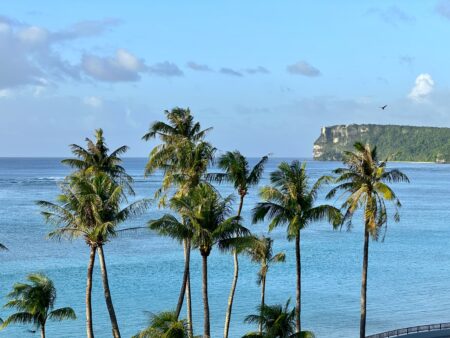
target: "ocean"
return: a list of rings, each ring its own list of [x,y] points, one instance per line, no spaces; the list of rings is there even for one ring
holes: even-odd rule
[[[402,203],[400,223],[389,222],[385,242],[370,242],[368,284],[367,334],[403,327],[450,321],[450,165],[419,163],[391,163],[390,167],[400,169],[409,176],[411,183],[392,185]],[[6,302],[5,296],[15,282],[24,281],[27,274],[38,271],[47,274],[54,280],[58,293],[56,307],[72,306],[79,317],[76,321],[47,322],[47,337],[79,338],[85,336],[84,296],[89,249],[83,241],[62,241],[50,240],[45,237],[52,227],[44,222],[34,201],[41,200],[54,201],[59,191],[58,185],[69,170],[56,158],[0,158],[0,242],[8,247],[10,251],[0,253],[0,305]],[[360,216],[355,221],[352,231],[335,231],[325,222],[314,223],[302,232],[302,326],[314,332],[318,338],[342,338],[357,337],[359,332],[360,288],[363,236]],[[123,337],[130,337],[147,326],[149,313],[173,309],[177,301],[183,269],[183,249],[176,241],[144,231],[125,234],[106,244],[105,253],[113,301]],[[233,273],[233,262],[230,254],[224,254],[214,249],[209,260],[209,289],[212,337],[222,337],[227,300]],[[282,251],[286,253],[286,263],[272,266],[268,273],[266,299],[267,304],[285,303],[290,297],[295,302],[295,274],[294,243],[286,241],[285,228],[278,228],[269,235],[274,239],[275,252]],[[243,322],[246,315],[256,313],[261,291],[256,283],[258,267],[243,256],[240,260],[240,273],[231,322],[230,337],[236,338],[255,328]],[[104,300],[99,268],[97,259],[94,275],[93,300],[93,321],[96,338],[111,337],[111,327]],[[152,197],[162,178],[160,172],[144,179],[143,170],[146,158],[127,158],[124,165],[135,180],[136,198]],[[202,334],[201,262],[199,253],[193,250],[191,268],[194,321],[195,334]],[[267,233],[267,224],[252,225],[250,221],[251,210],[258,201],[257,188],[251,190],[245,201],[243,212],[246,226],[256,233]],[[341,165],[337,162],[316,162],[305,159],[311,178],[317,178]],[[145,225],[146,221],[159,217],[165,213],[154,204],[145,214],[129,221],[123,227]],[[0,332],[0,337],[34,337],[30,326],[11,326]],[[268,175],[282,159],[274,158],[268,162],[260,187],[268,183]],[[218,187],[224,196],[233,193],[233,187],[224,184]],[[5,318],[10,312],[0,307],[0,317]],[[318,202],[323,204],[326,191],[324,188]]]

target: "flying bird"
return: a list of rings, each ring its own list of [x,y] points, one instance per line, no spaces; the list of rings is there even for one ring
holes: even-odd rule
[[[380,109],[385,110],[387,106],[388,105],[383,105],[385,106],[380,107]]]

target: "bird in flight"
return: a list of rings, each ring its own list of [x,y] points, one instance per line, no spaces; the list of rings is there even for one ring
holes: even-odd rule
[[[385,110],[387,106],[388,105],[383,105],[385,106],[380,107],[380,109]]]

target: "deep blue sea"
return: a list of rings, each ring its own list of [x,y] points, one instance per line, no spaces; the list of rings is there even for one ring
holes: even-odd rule
[[[384,242],[370,242],[367,327],[368,334],[406,326],[450,321],[450,165],[414,163],[392,163],[391,167],[399,168],[409,176],[411,183],[393,185],[403,204],[400,223],[390,222]],[[15,282],[22,281],[30,272],[44,272],[54,280],[58,292],[57,307],[72,306],[78,315],[77,321],[49,322],[47,328],[48,337],[85,337],[84,303],[88,247],[81,241],[72,242],[49,240],[45,237],[52,227],[44,222],[34,201],[41,200],[54,201],[59,191],[58,185],[69,170],[60,164],[60,159],[13,159],[1,158],[0,163],[0,242],[9,248],[9,252],[0,252],[0,304],[6,301],[5,295]],[[302,232],[302,322],[305,328],[314,331],[318,338],[338,337],[343,338],[358,337],[360,288],[363,236],[360,218],[356,218],[353,231],[335,231],[326,223],[313,224]],[[146,326],[149,312],[173,309],[176,305],[183,269],[183,251],[178,243],[151,233],[142,232],[126,234],[106,244],[105,251],[113,300],[123,337],[129,337]],[[212,333],[213,338],[222,337],[224,317],[232,275],[232,257],[214,250],[209,261],[209,287]],[[269,235],[275,239],[275,251],[284,251],[287,256],[286,264],[274,265],[268,273],[266,303],[284,303],[290,296],[295,301],[294,243],[285,240],[285,228],[279,228]],[[231,325],[231,338],[240,337],[253,328],[243,322],[246,315],[254,313],[259,301],[260,290],[256,283],[257,267],[243,257]],[[94,276],[93,303],[94,327],[97,338],[111,337],[110,323],[104,300],[98,265]],[[151,197],[162,181],[160,173],[144,179],[143,170],[146,159],[125,159],[125,166],[135,180],[136,198]],[[202,309],[200,255],[194,250],[192,254],[192,283],[194,318],[194,328],[197,334],[202,334]],[[256,187],[247,197],[244,207],[245,224],[257,234],[267,230],[267,224],[252,225],[249,221],[251,210],[258,200]],[[314,179],[341,165],[336,162],[315,162],[306,160],[310,174]],[[159,217],[165,212],[155,205],[146,214],[128,222],[124,227],[144,225],[147,220]],[[27,326],[11,326],[0,332],[0,337],[34,337]],[[268,184],[268,175],[282,159],[270,159],[261,185]],[[232,186],[222,185],[219,189],[224,196],[233,192]],[[6,317],[9,312],[0,308],[0,317]],[[319,202],[323,202],[324,190]]]

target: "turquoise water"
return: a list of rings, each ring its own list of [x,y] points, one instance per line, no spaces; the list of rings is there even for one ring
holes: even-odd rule
[[[385,242],[370,242],[370,249],[367,333],[373,333],[406,326],[450,321],[450,167],[445,165],[410,163],[393,163],[410,177],[411,184],[396,185],[395,189],[403,204],[400,224],[390,223]],[[58,292],[57,306],[73,306],[78,316],[77,320],[58,323],[48,322],[48,337],[85,337],[84,298],[88,249],[82,241],[60,242],[45,239],[50,227],[44,223],[34,202],[41,199],[53,201],[58,193],[58,183],[67,173],[67,169],[59,164],[59,159],[0,159],[0,242],[8,246],[10,251],[0,253],[0,295],[5,295],[15,281],[21,281],[30,272],[44,272],[54,279]],[[304,327],[314,331],[319,338],[337,337],[346,338],[358,335],[361,259],[363,235],[358,221],[352,232],[334,231],[325,223],[314,224],[302,233],[303,312],[302,319]],[[183,250],[177,243],[150,233],[130,233],[108,243],[105,248],[113,299],[123,337],[129,337],[146,326],[147,311],[156,312],[173,308],[176,304],[183,267]],[[210,259],[209,282],[212,336],[221,338],[228,294],[232,276],[232,256],[214,251]],[[283,303],[290,297],[295,300],[294,244],[285,240],[284,229],[278,229],[272,233],[277,251],[285,251],[287,262],[269,270],[266,303]],[[254,312],[259,300],[259,289],[256,283],[257,267],[242,257],[240,275],[231,325],[231,338],[239,337],[253,327],[243,323],[245,316]],[[111,337],[110,324],[104,301],[98,265],[94,277],[93,302],[95,337]],[[136,181],[137,198],[150,197],[160,184],[161,176],[157,175],[144,179],[143,170],[145,159],[127,159],[125,165]],[[202,331],[202,312],[200,262],[198,251],[192,254],[192,285],[195,328],[199,335]],[[314,178],[328,173],[340,164],[335,162],[308,162],[308,169]],[[26,326],[12,326],[0,332],[0,337],[33,337]],[[129,222],[125,226],[142,225],[147,220],[163,214],[154,206],[144,215]],[[256,189],[249,194],[244,207],[244,216],[248,219],[252,208],[257,201]],[[272,159],[267,166],[261,185],[267,184],[267,173],[275,168],[280,159]],[[264,232],[267,226],[247,224],[254,232]],[[224,185],[219,189],[224,195],[232,192],[232,187]],[[6,317],[9,312],[0,309],[0,317]]]

